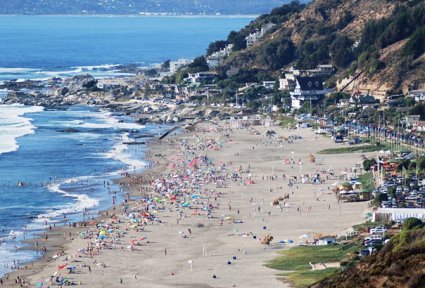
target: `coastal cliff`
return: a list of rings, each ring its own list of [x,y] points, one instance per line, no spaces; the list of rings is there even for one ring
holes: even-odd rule
[[[335,86],[338,91],[343,90],[347,92],[368,92],[377,97],[381,97],[393,93],[400,93],[408,90],[425,89],[425,59],[424,54],[425,4],[421,1],[408,1],[386,0],[373,1],[359,0],[317,0],[304,7],[295,2],[275,9],[271,13],[262,15],[235,35],[226,39],[227,43],[236,45],[235,51],[215,70],[228,71],[235,67],[244,71],[260,71],[277,77],[282,69],[286,69],[292,66],[303,69],[311,69],[320,64],[332,64],[336,69],[336,75],[328,81],[330,86]],[[249,45],[245,45],[240,39],[247,37],[265,25],[265,23],[272,23],[276,25],[268,34]]]

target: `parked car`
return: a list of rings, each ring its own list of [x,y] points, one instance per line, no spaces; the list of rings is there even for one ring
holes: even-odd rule
[[[368,247],[373,246],[378,246],[383,244],[383,241],[381,240],[372,240],[368,241],[365,241],[365,244],[364,245]]]
[[[387,230],[386,228],[381,226],[380,228],[379,226],[371,229],[369,230],[370,234],[382,234],[386,232]]]
[[[364,239],[365,241],[376,240],[381,240],[384,238],[380,235],[378,235],[374,234],[376,235],[371,235],[367,237]]]

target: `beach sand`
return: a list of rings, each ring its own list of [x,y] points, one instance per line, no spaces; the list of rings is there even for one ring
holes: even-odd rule
[[[75,252],[87,247],[95,239],[81,239],[79,233],[93,228],[72,228],[64,227],[56,229],[47,241],[40,239],[40,245],[46,245],[49,251],[43,259],[28,265],[27,269],[10,273],[7,287],[20,287],[13,284],[17,275],[33,286],[38,282],[44,282],[44,288],[49,285],[47,280],[55,273],[60,274],[83,287],[289,287],[288,283],[280,281],[277,275],[279,271],[265,268],[265,262],[276,257],[279,250],[300,243],[302,235],[319,233],[345,235],[344,230],[364,220],[368,207],[368,202],[347,203],[338,201],[329,187],[338,180],[329,180],[321,184],[299,184],[300,174],[313,176],[318,171],[332,169],[336,175],[346,175],[361,159],[361,154],[317,155],[317,151],[327,148],[340,147],[328,138],[315,135],[311,129],[291,130],[275,127],[256,126],[229,131],[217,129],[217,125],[201,124],[198,131],[168,137],[160,143],[154,141],[150,143],[150,159],[156,166],[145,173],[144,179],[156,178],[170,170],[170,165],[182,163],[192,154],[207,155],[216,170],[219,165],[226,164],[226,174],[237,173],[242,179],[226,182],[227,187],[219,188],[213,183],[200,186],[210,196],[209,201],[215,208],[211,211],[212,218],[208,218],[205,210],[182,209],[181,205],[166,203],[164,211],[157,212],[161,223],[150,222],[138,231],[128,229],[129,221],[121,206],[117,206],[114,232],[128,230],[108,249],[100,249],[99,255],[75,257]],[[301,135],[302,139],[290,143],[278,141],[277,137],[269,138],[263,134],[272,128],[280,136]],[[180,144],[182,139],[191,145],[207,143],[209,139],[218,149],[189,150]],[[76,273],[68,275],[66,269],[58,270],[58,265],[76,265]],[[269,234],[274,238],[271,245],[262,245],[259,240]],[[272,200],[289,195],[289,199],[280,202],[280,206],[271,206]],[[295,175],[299,181],[292,186],[288,187],[288,179]],[[139,207],[138,200],[130,200],[126,207]],[[131,196],[140,196],[139,187],[133,187]],[[279,241],[294,240],[292,245],[280,245]],[[316,163],[309,163],[310,153],[316,157]],[[53,259],[51,255],[64,250],[62,255]],[[111,209],[103,221],[110,222]],[[128,249],[132,239],[137,239],[132,249]],[[247,184],[250,178],[255,184]],[[66,237],[71,233],[73,241]],[[189,183],[188,190],[195,186]],[[285,158],[289,164],[284,163]]]

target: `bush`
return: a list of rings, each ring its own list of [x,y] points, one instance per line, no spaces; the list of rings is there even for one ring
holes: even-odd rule
[[[422,228],[424,225],[424,223],[419,219],[415,218],[411,217],[413,218],[408,218],[404,220],[402,229],[408,231],[406,230],[410,230],[418,228]]]
[[[345,68],[349,66],[354,59],[354,54],[352,50],[353,41],[351,39],[344,35],[345,36],[338,36],[333,42],[330,48],[331,49],[332,57],[333,62],[336,67],[341,68]]]
[[[404,48],[404,55],[411,55],[415,58],[419,57],[421,55],[425,52],[425,26],[421,26],[423,27],[418,28],[409,39]]]
[[[376,165],[376,160],[372,159],[367,159],[363,161],[363,167],[365,171],[369,171],[371,170],[371,166]]]
[[[281,68],[293,61],[295,57],[295,53],[296,49],[293,43],[288,39],[281,37],[269,42],[261,47],[257,53],[257,61],[262,64],[270,67],[271,69],[276,70]]]

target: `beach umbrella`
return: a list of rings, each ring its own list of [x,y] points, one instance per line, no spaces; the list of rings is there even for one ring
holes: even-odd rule
[[[40,282],[38,282],[35,284],[36,285],[34,286],[39,288],[44,286],[44,283]]]

